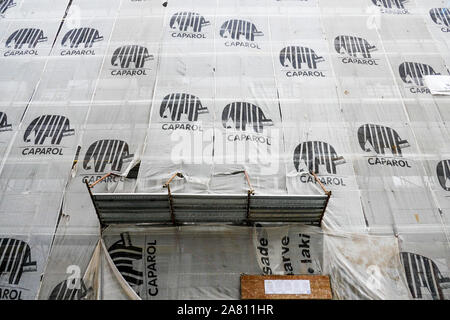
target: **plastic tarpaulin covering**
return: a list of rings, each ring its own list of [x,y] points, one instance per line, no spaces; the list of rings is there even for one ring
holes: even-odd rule
[[[313,170],[327,190],[333,191],[323,223],[328,239],[322,239],[325,252],[319,273],[329,273],[336,282],[335,297],[346,299],[406,298],[404,287],[394,284],[405,278],[411,299],[447,299],[450,258],[450,188],[449,97],[431,95],[422,78],[427,75],[448,74],[449,53],[450,9],[445,1],[310,0],[306,1],[246,0],[186,1],[78,0],[68,1],[7,0],[0,2],[0,237],[2,245],[0,253],[0,299],[36,299],[49,299],[71,270],[96,277],[98,270],[103,270],[111,289],[85,297],[126,298],[119,290],[122,286],[105,253],[98,249],[99,225],[86,186],[110,172],[116,173],[94,187],[95,192],[163,192],[163,184],[177,171],[184,175],[171,183],[173,193],[246,193],[249,187],[243,173],[247,172],[256,194],[314,194],[323,191],[306,172]],[[209,287],[176,260],[189,259],[174,241],[178,235],[196,249],[196,239],[209,234],[206,227],[189,230],[171,231],[160,239],[168,245],[167,259],[175,259],[175,270],[165,261],[159,277],[164,284],[169,274],[178,274],[194,287],[175,281],[162,288],[158,298],[207,297],[239,298],[237,282],[227,277],[225,290]],[[254,251],[255,232],[244,228],[236,235],[235,246],[225,247],[226,254],[240,256],[240,250]],[[232,271],[262,272],[257,257],[249,265],[238,259]],[[383,294],[364,278],[379,271],[371,265],[381,266]],[[1,262],[17,258],[12,249],[25,253],[19,269],[9,270]],[[145,248],[147,234],[130,228],[130,239]],[[150,298],[147,279],[139,285],[131,287],[143,298]],[[267,231],[272,239],[282,239],[291,226]],[[224,242],[229,227],[215,227],[216,242]],[[106,248],[122,238],[105,233]],[[296,272],[319,271],[318,266],[296,267]],[[219,279],[202,269],[213,284]],[[358,252],[368,252],[366,259],[358,260]],[[379,252],[389,247],[389,258]],[[277,273],[283,266],[270,265]],[[274,248],[277,256],[284,249]]]
[[[59,224],[47,269],[48,277],[44,280],[40,293],[40,298],[47,298],[55,285],[63,279],[67,268],[72,265],[78,266],[83,273],[98,237],[98,222],[85,183],[91,184],[110,172],[126,175],[140,157],[146,137],[146,132],[149,119],[150,106],[156,77],[156,63],[158,54],[159,30],[162,26],[160,14],[156,11],[146,11],[147,15],[139,17],[121,14],[122,7],[128,5],[118,3],[115,14],[99,19],[95,19],[95,23],[82,16],[81,25],[97,29],[102,39],[93,45],[96,57],[98,54],[97,76],[88,110],[86,110],[83,134],[80,138],[76,161],[66,188],[65,199],[62,209],[64,215]],[[95,189],[112,192],[116,190],[122,191],[133,187],[126,178],[113,176],[101,183]],[[83,55],[78,62],[83,63]]]
[[[51,55],[52,44],[56,36],[67,6],[67,1],[61,1],[53,7],[46,18],[33,13],[34,5],[29,1],[15,3],[20,5],[22,15],[13,14],[0,21],[2,28],[1,57],[2,75],[1,84],[2,123],[5,128],[0,139],[1,160],[0,165],[0,202],[1,274],[4,281],[0,282],[1,297],[8,299],[35,299],[39,286],[40,277],[44,270],[60,210],[63,189],[67,179],[67,167],[72,163],[75,147],[74,128],[76,121],[70,123],[66,115],[69,111],[63,108],[56,111],[50,107],[43,107],[30,101],[35,90],[39,90],[38,85]],[[55,131],[49,132],[45,127],[53,123]]]
[[[207,228],[200,226],[166,227],[110,227],[104,232],[103,237],[108,254],[122,277],[142,299],[240,299],[239,286],[240,274],[275,274],[279,275],[300,274],[331,274],[331,286],[336,289],[336,299],[406,299],[410,297],[400,260],[399,248],[396,237],[390,236],[343,235],[324,233],[318,228],[299,225],[279,226],[267,226],[257,225],[253,227],[227,226],[211,225]],[[102,288],[102,292],[108,291]]]
[[[335,295],[334,299],[376,299],[391,300],[410,299],[411,295],[407,288],[402,266],[400,259],[398,242],[396,238],[392,236],[373,236],[357,234],[341,234],[328,235],[324,235],[324,273],[330,275],[331,283]]]

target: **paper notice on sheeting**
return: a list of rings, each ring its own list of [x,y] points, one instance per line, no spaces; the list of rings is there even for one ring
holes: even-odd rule
[[[308,280],[264,280],[265,290],[265,294],[311,294],[310,281]]]
[[[450,95],[450,76],[440,75],[429,75],[424,77],[425,84],[429,89],[432,95]]]

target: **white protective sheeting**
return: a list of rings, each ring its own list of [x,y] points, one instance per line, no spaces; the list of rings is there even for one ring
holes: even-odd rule
[[[30,101],[38,85],[50,56],[53,42],[56,36],[68,2],[60,1],[46,19],[33,15],[29,2],[18,2],[24,15],[20,20],[6,18],[0,22],[3,27],[0,48],[2,76],[0,97],[3,113],[3,128],[0,140],[0,209],[1,267],[2,279],[0,285],[1,299],[35,299],[40,283],[40,277],[44,270],[60,210],[62,194],[75,149],[74,128],[78,122],[74,119],[70,124],[69,110],[62,108],[57,111],[49,107],[43,107]]]
[[[212,226],[156,227],[111,227],[106,230],[103,236],[109,255],[122,276],[142,299],[240,299],[239,280],[242,273],[271,275],[314,274],[329,274],[336,299],[406,299],[410,297],[402,267],[397,239],[392,236],[372,236],[353,234],[338,234],[324,233],[318,228],[299,225],[242,227],[238,226]]]
[[[450,159],[449,96],[432,94],[425,81],[425,76],[448,75],[450,16],[449,4],[442,0],[319,0],[297,1],[255,0],[148,0],[86,0],[60,1],[6,0],[0,2],[0,232],[0,255],[0,299],[35,299],[42,274],[39,299],[68,298],[60,292],[82,296],[63,289],[67,274],[74,268],[98,282],[98,269],[105,273],[105,281],[93,295],[86,287],[86,298],[126,298],[106,256],[95,251],[99,235],[98,221],[86,187],[111,171],[117,174],[96,185],[95,192],[163,192],[163,184],[177,171],[184,175],[171,183],[173,192],[246,194],[249,187],[243,172],[247,172],[256,194],[314,194],[324,192],[306,172],[313,169],[326,188],[333,192],[322,224],[326,233],[318,251],[324,262],[292,265],[296,273],[330,273],[336,298],[380,299],[395,298],[448,299],[450,236]],[[166,249],[158,276],[160,284],[158,298],[239,298],[237,274],[241,272],[261,272],[266,266],[256,243],[266,236],[273,245],[297,227],[264,228],[255,230],[216,226],[209,230],[198,227],[156,230]],[[212,273],[207,260],[216,249],[212,244],[222,245],[227,268],[222,275]],[[276,244],[270,251],[270,272],[287,272],[280,259],[284,249]],[[10,270],[5,267],[7,247],[25,253],[18,270]],[[128,230],[132,243],[144,250],[153,239],[144,231]],[[132,287],[143,299],[154,298],[149,292],[153,285],[143,276],[142,283]],[[200,260],[192,262],[177,237],[193,247]],[[383,280],[374,287],[374,282],[363,280],[379,271],[373,265],[380,267]],[[121,239],[118,235],[104,234],[107,247]],[[230,245],[226,240],[230,233],[235,236]],[[192,271],[194,265],[204,276]],[[143,270],[144,261],[135,263]],[[204,249],[205,239],[212,243]]]
[[[120,228],[110,227],[104,233],[103,238],[111,258],[124,278],[142,299],[240,299],[239,280],[240,274],[280,274],[321,273],[322,245],[320,229],[296,225],[270,228],[259,226],[255,227],[225,226],[209,225],[211,226],[200,226],[133,228]]]
[[[374,236],[340,233],[342,234],[325,235],[324,240],[324,273],[330,275],[331,283],[336,299],[346,299],[359,300],[363,299],[378,300],[395,300],[410,299],[411,296],[407,287],[400,259],[398,243],[396,238],[392,236]]]
[[[84,114],[85,118],[83,133],[79,138],[76,163],[72,169],[65,193],[65,199],[62,209],[63,215],[56,233],[52,251],[47,268],[47,276],[44,280],[39,297],[46,300],[54,285],[60,282],[68,266],[77,265],[83,273],[98,237],[98,221],[85,182],[91,184],[111,172],[125,176],[141,157],[141,153],[145,142],[151,103],[156,75],[159,37],[162,24],[162,18],[158,8],[146,12],[145,16],[135,17],[121,16],[121,7],[117,7],[115,15],[94,20],[82,18],[80,26],[97,29],[102,40],[95,41],[92,50],[97,62],[89,77],[96,80],[94,84],[95,90],[91,93],[89,107]],[[133,188],[134,184],[123,177],[112,176],[96,186],[96,191],[111,192],[117,191],[122,192]],[[81,64],[86,56],[74,51],[74,55]]]

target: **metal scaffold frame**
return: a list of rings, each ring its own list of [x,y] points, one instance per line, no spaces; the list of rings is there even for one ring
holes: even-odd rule
[[[102,227],[118,224],[166,224],[177,225],[191,223],[228,223],[241,225],[245,224],[250,225],[257,222],[278,223],[287,223],[292,222],[320,226],[332,192],[326,190],[314,172],[310,173],[323,189],[324,194],[312,195],[256,195],[247,172],[243,171],[249,187],[247,194],[206,194],[172,193],[170,184],[176,177],[184,178],[183,174],[177,172],[162,186],[167,189],[167,193],[94,193],[93,188],[98,183],[114,173],[109,173],[97,181],[89,185],[86,181],[86,186],[93,202],[98,218]]]

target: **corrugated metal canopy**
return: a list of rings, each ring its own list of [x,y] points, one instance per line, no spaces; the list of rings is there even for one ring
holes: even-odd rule
[[[207,223],[211,222],[222,223],[233,223],[240,224],[250,222],[297,222],[315,225],[320,225],[328,201],[329,195],[282,195],[278,196],[270,195],[255,195],[219,194],[172,194],[172,212],[168,194],[158,193],[119,194],[93,193],[92,198],[102,225],[145,223],[172,223],[173,219],[178,223]]]

